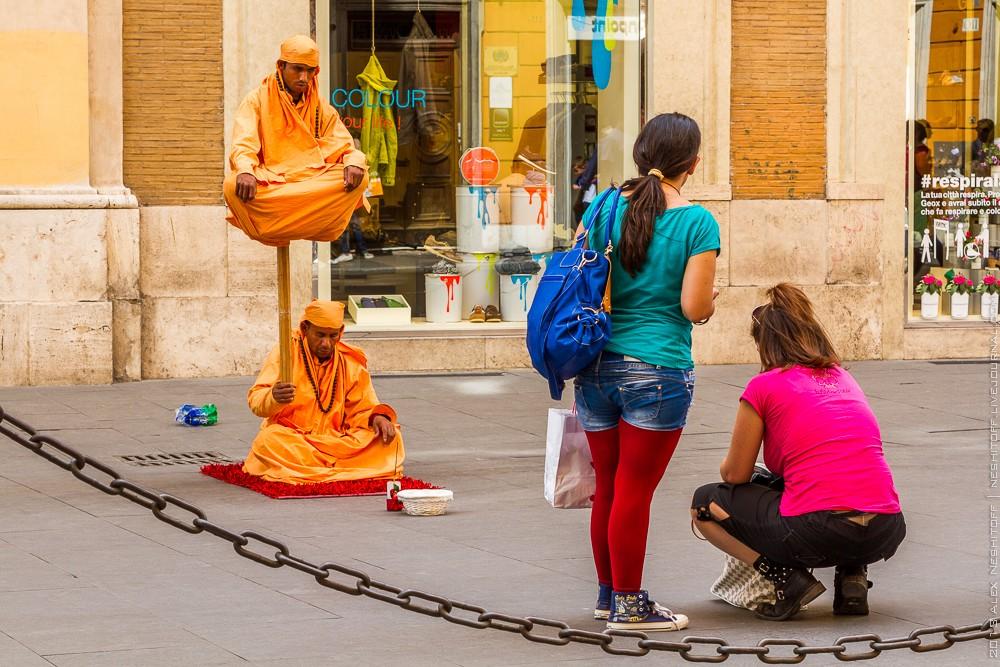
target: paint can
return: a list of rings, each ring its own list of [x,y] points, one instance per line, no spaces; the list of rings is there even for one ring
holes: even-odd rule
[[[457,247],[460,253],[495,253],[499,251],[500,235],[500,212],[497,186],[473,186],[456,187]]]
[[[525,321],[537,288],[538,276],[529,274],[515,274],[513,275],[500,275],[500,302],[501,316],[504,321]]]
[[[426,322],[460,322],[462,318],[462,275],[453,275],[425,274],[426,316]]]

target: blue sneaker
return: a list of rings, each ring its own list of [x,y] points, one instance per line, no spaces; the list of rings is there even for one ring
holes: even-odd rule
[[[612,595],[612,586],[607,584],[599,583],[599,592],[594,611],[594,620],[607,620],[610,614]]]
[[[607,628],[615,630],[632,630],[644,632],[657,631],[676,631],[686,628],[689,622],[687,617],[681,614],[676,614],[667,608],[649,600],[647,591],[641,590],[635,593],[613,592],[612,601],[612,612],[609,617]]]

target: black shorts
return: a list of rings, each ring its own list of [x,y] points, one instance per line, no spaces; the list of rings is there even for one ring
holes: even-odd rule
[[[717,522],[731,535],[747,546],[776,563],[807,568],[864,565],[891,558],[907,533],[903,514],[877,514],[865,526],[848,519],[860,512],[819,511],[797,516],[782,516],[779,511],[782,492],[759,484],[739,484],[713,483],[699,487],[693,496],[692,509],[707,508],[713,501],[728,514],[729,518]]]

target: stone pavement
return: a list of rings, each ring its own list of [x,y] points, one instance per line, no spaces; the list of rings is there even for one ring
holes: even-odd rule
[[[547,398],[546,384],[528,371],[501,374],[376,378],[379,397],[397,407],[408,443],[407,473],[453,489],[456,497],[446,517],[420,518],[385,512],[382,497],[278,501],[202,476],[194,466],[140,468],[127,465],[114,456],[213,450],[241,459],[258,424],[244,404],[248,378],[145,382],[112,386],[0,389],[0,403],[6,411],[114,466],[132,479],[194,502],[219,524],[277,536],[306,559],[347,563],[386,583],[445,595],[501,612],[567,620],[573,627],[601,630],[589,616],[596,590],[587,537],[588,511],[552,510],[541,497]],[[55,466],[0,436],[0,665],[78,667],[100,665],[602,665],[683,662],[677,655],[653,655],[638,659],[612,657],[589,645],[554,647],[530,643],[515,634],[464,627],[320,587],[309,576],[287,569],[270,569],[237,556],[228,544],[207,534],[189,535],[160,522],[139,506],[96,491]],[[723,636],[732,643],[752,644],[764,637],[796,637],[811,643],[829,643],[841,636],[872,632],[891,638],[925,625],[977,623],[989,616],[989,368],[985,363],[868,362],[849,365],[872,401],[881,425],[909,527],[908,539],[890,562],[873,566],[872,616],[858,620],[830,615],[831,589],[790,623],[770,624],[712,598],[707,589],[720,570],[721,556],[691,535],[687,510],[692,489],[716,478],[741,388],[755,370],[749,366],[701,367],[688,427],[655,501],[645,579],[655,598],[691,616],[691,627],[683,633],[657,633],[656,638],[676,642],[683,634]],[[991,665],[985,640],[933,653],[889,652],[874,665]],[[222,421],[214,428],[192,429],[173,424],[172,411],[183,402],[218,404]],[[839,664],[825,655],[806,659],[806,665]],[[732,657],[727,664],[760,664],[753,657]],[[821,571],[821,579],[832,589],[832,572]]]

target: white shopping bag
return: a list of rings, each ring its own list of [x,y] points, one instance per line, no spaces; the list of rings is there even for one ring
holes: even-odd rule
[[[573,411],[564,409],[548,409],[548,421],[544,478],[544,497],[554,508],[587,508],[592,506],[592,497],[596,489],[596,482],[590,449],[585,434]]]

